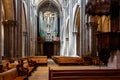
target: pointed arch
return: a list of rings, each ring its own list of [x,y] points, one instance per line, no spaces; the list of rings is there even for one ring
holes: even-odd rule
[[[58,1],[56,2],[53,0],[40,0],[42,1],[39,0],[37,3],[39,4],[36,4],[36,11],[38,12],[41,5],[42,5],[47,2],[50,2],[53,3],[58,9],[60,13],[62,11],[62,7]]]
[[[74,34],[75,42],[74,40],[75,44],[74,42],[75,46],[74,45],[75,49],[75,52],[78,57],[80,54],[80,6],[77,4],[75,4],[74,9],[73,15],[73,19],[74,23],[73,21],[74,27],[73,28],[73,32],[75,35]]]

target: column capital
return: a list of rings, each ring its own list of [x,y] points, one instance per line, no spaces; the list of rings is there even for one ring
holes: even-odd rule
[[[1,22],[3,23],[1,24],[6,25],[11,25],[12,26],[17,24],[17,21],[13,20],[5,20]]]

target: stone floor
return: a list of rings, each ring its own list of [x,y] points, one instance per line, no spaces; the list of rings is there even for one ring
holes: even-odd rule
[[[27,79],[32,80],[49,80],[49,69],[62,70],[66,69],[64,70],[68,70],[75,69],[73,70],[80,69],[78,70],[83,69],[111,69],[105,66],[60,66],[55,63],[52,59],[48,59],[48,65],[46,66],[41,66],[37,67],[36,71],[34,71],[30,77]]]

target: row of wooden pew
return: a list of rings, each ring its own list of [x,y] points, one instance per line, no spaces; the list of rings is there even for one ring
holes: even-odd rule
[[[35,57],[24,58],[17,60],[14,61],[10,60],[11,61],[7,60],[3,60],[2,69],[0,73],[0,80],[27,80],[27,77],[31,75],[31,72],[33,72],[37,66],[45,64],[44,65],[46,64],[47,66],[47,57],[45,56],[33,56]]]
[[[92,69],[84,70],[56,70],[50,69],[49,72],[49,80],[120,80],[120,69],[94,69],[90,70]]]
[[[101,62],[99,58],[97,57],[93,58],[87,57],[80,58],[82,57],[74,57],[60,56],[52,56],[52,58],[57,64],[62,65],[99,65]]]

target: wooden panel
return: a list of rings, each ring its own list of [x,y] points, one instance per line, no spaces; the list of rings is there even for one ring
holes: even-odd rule
[[[98,42],[98,51],[101,51],[102,48],[106,48],[111,51],[112,50],[116,49],[120,49],[120,33],[118,32],[105,32],[107,33],[103,33],[97,34]]]
[[[108,60],[110,56],[110,52],[113,51],[114,51],[118,49],[120,49],[120,33],[118,32],[108,32],[104,33],[101,33],[97,34],[98,42],[97,46],[98,45],[99,58],[100,56],[101,62],[102,60],[104,64],[105,63],[107,65]]]
[[[98,69],[94,70],[96,69],[92,70],[50,70],[50,75],[49,76],[50,80],[102,80],[100,79],[105,80],[119,80],[120,78],[120,70],[118,69],[119,70],[115,69],[104,69],[102,70]]]
[[[54,55],[54,46],[53,42],[44,42],[44,47],[43,45],[44,49],[43,53],[44,51],[43,55],[44,53],[44,56],[48,56],[48,58],[49,58]]]

